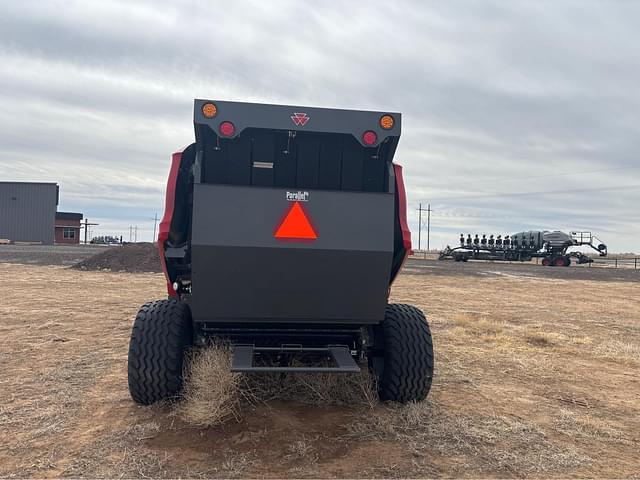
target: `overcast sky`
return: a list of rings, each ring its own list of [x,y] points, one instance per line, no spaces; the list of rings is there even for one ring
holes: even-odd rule
[[[615,251],[640,251],[640,2],[628,1],[398,1],[336,2],[278,1],[233,2],[31,1],[0,2],[0,180],[55,181],[61,185],[61,210],[79,211],[100,224],[93,233],[129,235],[129,225],[139,225],[138,239],[151,240],[154,212],[163,213],[165,183],[171,152],[193,141],[192,110],[194,97],[403,112],[403,132],[395,160],[404,166],[414,243],[417,248],[417,206],[430,203],[433,210],[431,248],[456,243],[460,232],[505,234],[526,229],[594,230]]]

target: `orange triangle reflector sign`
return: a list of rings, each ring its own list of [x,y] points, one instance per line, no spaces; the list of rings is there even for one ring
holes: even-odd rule
[[[314,240],[318,238],[318,236],[304,211],[300,202],[294,202],[292,206],[276,231],[274,237],[278,239],[289,239],[310,240]]]

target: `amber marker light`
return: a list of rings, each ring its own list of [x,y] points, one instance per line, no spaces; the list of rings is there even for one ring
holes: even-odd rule
[[[203,115],[207,118],[212,118],[216,116],[217,112],[217,107],[212,103],[205,103],[202,107],[202,111]]]
[[[394,120],[392,116],[387,114],[388,115],[383,115],[380,119],[379,123],[382,128],[386,130],[387,130],[391,129],[394,125]]]

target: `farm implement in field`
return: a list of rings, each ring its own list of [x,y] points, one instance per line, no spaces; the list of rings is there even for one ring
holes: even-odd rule
[[[607,246],[590,232],[573,232],[569,234],[559,231],[525,231],[503,237],[500,235],[480,236],[476,234],[475,236],[461,234],[458,247],[452,248],[448,246],[438,255],[440,260],[452,259],[458,262],[465,262],[469,260],[514,261],[526,262],[539,257],[543,266],[569,266],[573,259],[578,265],[593,262],[590,257],[579,251],[571,250],[577,247],[587,246],[598,252],[599,256],[607,256]]]

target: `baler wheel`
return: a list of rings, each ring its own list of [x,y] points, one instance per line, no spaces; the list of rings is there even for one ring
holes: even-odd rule
[[[434,359],[431,332],[427,321],[423,313],[414,306],[403,304],[389,304],[386,309],[385,318],[378,328],[381,334],[381,342],[384,346],[383,361],[378,383],[380,399],[400,402],[419,401],[425,399],[431,387],[434,365]]]
[[[567,256],[564,257],[564,266],[568,267],[569,266],[571,265],[571,257],[567,255]]]
[[[543,257],[541,264],[544,266],[549,266],[551,263],[549,258],[545,257],[544,259]]]
[[[169,299],[146,303],[140,309],[135,319],[130,342],[128,358],[128,383],[131,396],[138,403],[147,405],[178,395],[182,388],[182,377],[184,350],[191,342],[192,336],[191,316],[189,306],[179,300]]]

